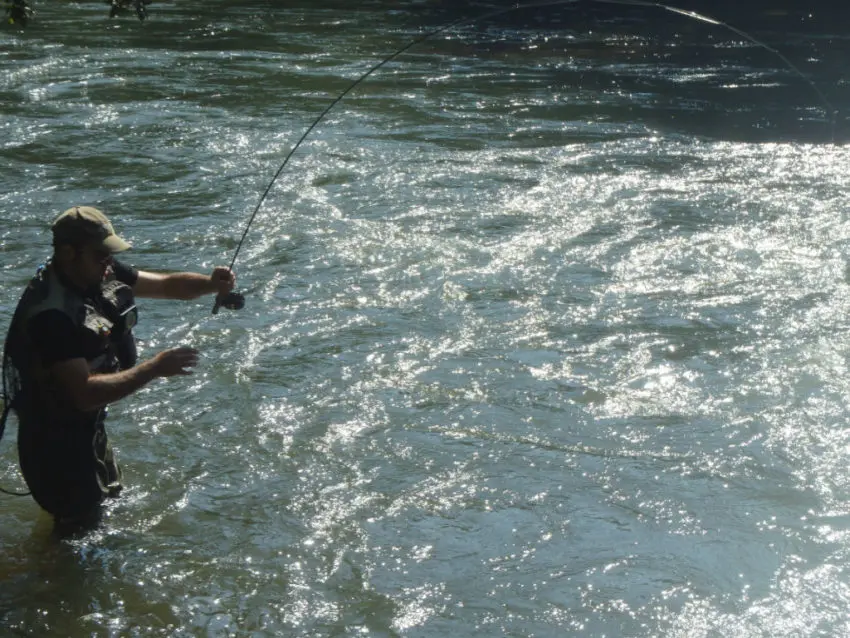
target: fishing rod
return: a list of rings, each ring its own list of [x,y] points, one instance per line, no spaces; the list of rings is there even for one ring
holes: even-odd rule
[[[757,46],[775,55],[795,74],[807,83],[814,91],[826,110],[830,114],[833,140],[838,112],[817,85],[809,78],[781,52],[754,37],[748,33],[727,23],[703,14],[648,0],[543,0],[529,3],[516,3],[508,7],[494,10],[473,18],[462,18],[427,32],[411,41],[374,65],[355,80],[331,102],[310,125],[287,154],[262,194],[247,222],[236,248],[229,267],[231,272],[252,224],[272,188],[294,154],[311,133],[324,119],[329,112],[347,95],[374,73],[412,48],[433,37],[450,30],[518,10],[570,5],[586,2],[659,9],[729,30]],[[220,308],[241,309],[244,305],[244,296],[239,293],[233,292],[217,297],[211,314],[217,314]]]

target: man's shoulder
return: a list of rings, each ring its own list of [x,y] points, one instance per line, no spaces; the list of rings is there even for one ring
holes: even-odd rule
[[[139,270],[133,266],[128,265],[116,259],[117,260],[113,260],[112,268],[115,279],[131,287],[135,285],[139,275]]]
[[[51,311],[61,314],[65,314],[72,319],[79,314],[84,304],[83,296],[63,284],[50,266],[33,278],[23,295],[16,312],[28,321],[32,318],[43,313]]]

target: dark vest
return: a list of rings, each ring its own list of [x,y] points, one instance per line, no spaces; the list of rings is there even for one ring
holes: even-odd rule
[[[135,320],[135,305],[132,289],[116,279],[111,272],[96,291],[88,296],[65,285],[57,275],[52,265],[48,264],[31,281],[16,309],[12,329],[11,359],[21,373],[21,382],[25,392],[32,381],[36,384],[45,381],[45,374],[31,341],[38,336],[29,334],[27,326],[30,319],[43,312],[50,310],[60,311],[70,319],[76,328],[82,346],[83,354],[93,373],[108,373],[131,367],[136,364],[135,343],[132,331]]]

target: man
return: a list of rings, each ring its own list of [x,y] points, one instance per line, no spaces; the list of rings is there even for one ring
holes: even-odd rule
[[[131,247],[116,234],[108,218],[95,207],[79,206],[66,210],[52,224],[54,253],[51,260],[34,277],[19,302],[7,337],[4,361],[4,381],[14,380],[11,404],[19,420],[18,448],[21,470],[35,500],[61,524],[84,525],[96,521],[102,500],[121,491],[121,472],[113,456],[104,425],[106,406],[135,392],[154,379],[189,374],[198,361],[198,351],[184,346],[165,350],[138,364],[132,332],[136,317],[135,296],[187,300],[207,294],[227,295],[236,281],[228,268],[216,267],[210,276],[193,273],[158,274],[137,270],[114,259],[114,255]]]

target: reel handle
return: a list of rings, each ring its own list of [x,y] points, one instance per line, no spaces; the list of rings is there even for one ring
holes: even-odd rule
[[[219,309],[222,307],[232,310],[241,310],[245,304],[245,298],[243,294],[233,291],[223,295],[219,294],[216,298],[212,311],[213,315],[218,314]]]

